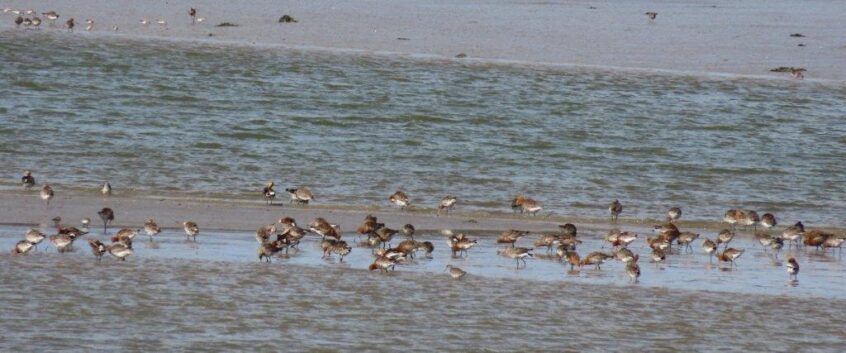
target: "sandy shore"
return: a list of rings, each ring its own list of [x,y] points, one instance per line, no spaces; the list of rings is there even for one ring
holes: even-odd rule
[[[767,70],[780,66],[800,66],[808,69],[807,79],[846,80],[846,64],[842,59],[846,53],[846,25],[841,15],[846,12],[846,2],[831,0],[804,1],[800,6],[789,0],[759,1],[684,1],[656,2],[644,0],[626,1],[499,1],[439,0],[420,2],[373,0],[342,2],[327,0],[305,1],[255,1],[249,3],[201,0],[157,2],[104,1],[96,0],[53,0],[38,2],[13,0],[0,2],[0,7],[24,9],[37,7],[38,12],[56,10],[62,15],[60,23],[71,16],[77,20],[77,35],[86,35],[84,20],[89,17],[96,21],[92,32],[113,33],[112,27],[118,25],[118,35],[275,45],[302,48],[327,48],[373,52],[428,55],[451,58],[465,52],[469,58],[538,63],[585,65],[612,68],[634,68],[702,73],[718,73],[757,76],[787,77]],[[205,22],[191,26],[187,10],[193,5]],[[13,15],[0,15],[0,29],[14,30]],[[276,22],[286,13],[300,21],[292,25]],[[659,12],[657,20],[651,23],[644,14],[647,10]],[[222,22],[236,23],[238,27],[219,28],[214,26]],[[156,18],[166,19],[166,27],[155,24]],[[154,23],[146,26],[138,22],[144,17]],[[790,37],[798,32],[805,37]]]

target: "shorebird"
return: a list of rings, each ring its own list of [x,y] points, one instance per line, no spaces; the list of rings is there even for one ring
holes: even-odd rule
[[[514,246],[503,249],[498,249],[497,254],[513,259],[515,260],[519,269],[520,265],[521,260],[525,268],[526,264],[527,266],[526,259],[528,257],[533,257],[533,250],[528,248],[518,247],[512,247]]]
[[[88,243],[91,248],[92,252],[96,258],[98,263],[100,263],[102,257],[108,250],[107,246],[98,240],[96,239],[88,239]]]
[[[37,28],[38,27],[39,27],[42,22],[42,20],[41,19],[37,17],[33,17],[31,20],[31,25]]]
[[[754,235],[754,239],[758,241],[764,249],[766,252],[766,248],[770,246],[773,240],[773,237],[772,237],[768,234],[764,232],[758,231],[756,231]]]
[[[21,179],[21,182],[26,191],[32,190],[30,189],[35,186],[36,182],[36,181],[30,170],[26,170],[23,175]]]
[[[276,233],[276,224],[269,225],[263,226],[256,230],[255,237],[258,243],[261,244],[268,242],[270,236]]]
[[[694,241],[699,238],[699,234],[691,232],[682,232],[677,239],[677,243],[678,243],[680,247],[684,247],[692,253],[693,251],[691,244]]]
[[[24,18],[21,16],[17,16],[14,22],[17,28],[18,26],[18,29],[23,22],[24,22]]]
[[[656,265],[657,266],[666,259],[666,253],[663,251],[659,249],[653,249],[650,255],[652,260]]]
[[[711,258],[712,258],[717,249],[717,244],[706,237],[702,245],[702,247],[703,251],[709,255],[709,262],[711,262]]]
[[[774,227],[777,225],[777,221],[774,215],[770,213],[765,213],[761,218],[760,222],[762,226],[766,229],[769,229]]]
[[[66,21],[66,26],[68,29],[68,31],[73,32],[73,27],[74,29],[75,23],[74,18],[71,18]]]
[[[301,239],[303,239],[307,233],[306,230],[295,225],[289,225],[283,224],[283,232],[277,235],[277,240],[285,240],[291,247],[298,248]],[[286,254],[288,250],[286,247]]]
[[[101,193],[105,196],[111,196],[112,192],[112,188],[109,182],[105,182],[101,189]]]
[[[70,235],[66,234],[55,234],[48,237],[49,241],[56,247],[59,253],[63,253],[67,251],[71,246],[75,238]]]
[[[551,252],[552,248],[556,244],[560,242],[559,238],[560,234],[552,234],[548,233],[546,234],[542,234],[541,237],[534,242],[533,245],[535,249],[546,247],[547,254]],[[561,257],[561,255],[558,256]]]
[[[784,243],[783,239],[776,237],[774,238],[773,238],[770,244],[770,248],[775,252],[775,258],[777,259],[780,251],[783,247]]]
[[[717,254],[717,259],[722,262],[730,262],[732,266],[736,266],[735,260],[743,254],[744,250],[740,250],[733,248],[728,248],[721,253]]]
[[[534,216],[536,216],[539,211],[543,210],[543,204],[540,202],[530,198],[524,198],[520,204],[521,208],[521,213],[528,213]]]
[[[27,254],[34,246],[34,244],[26,240],[21,240],[17,242],[15,246],[11,252],[12,255],[20,255]]]
[[[195,8],[190,8],[189,11],[189,16],[191,17],[191,21],[194,25],[197,12]]]
[[[150,21],[146,18],[142,18],[140,21],[141,24],[146,26],[150,24]]]
[[[166,20],[162,18],[160,18],[156,20],[156,23],[160,25],[161,26],[166,26],[167,24]]]
[[[149,237],[151,242],[152,242],[154,236],[158,235],[161,231],[161,229],[157,224],[152,218],[149,218],[145,220],[144,226],[144,230]]]
[[[190,221],[186,221],[182,223],[183,227],[184,230],[188,238],[192,239],[195,243],[196,242],[196,238],[200,231],[198,226],[197,223]]]
[[[125,261],[127,257],[133,254],[133,251],[131,247],[119,242],[111,244],[107,247],[110,254],[121,261]]]
[[[647,245],[653,250],[658,249],[663,251],[669,249],[671,245],[671,243],[663,239],[659,238],[655,238],[647,237],[646,240]]]
[[[201,23],[206,19],[203,17],[197,17],[196,19],[196,23]]]
[[[466,275],[465,271],[457,267],[455,267],[451,265],[446,265],[445,272],[448,272],[450,276],[454,279],[460,279]]]
[[[291,203],[303,204],[307,204],[315,198],[312,193],[308,187],[296,187],[294,188],[287,188],[286,190],[290,195],[291,199]]]
[[[440,215],[442,211],[448,215],[450,210],[452,210],[457,202],[457,198],[456,197],[451,195],[447,195],[441,200],[438,206],[437,215],[439,216]]]
[[[667,221],[670,222],[675,221],[681,218],[682,214],[682,209],[678,207],[673,207],[668,210],[667,215]]]
[[[46,185],[43,185],[40,192],[40,196],[42,200],[46,201],[46,204],[49,209],[49,205],[50,201],[54,196],[54,192],[52,188],[49,184],[44,184]]]
[[[341,239],[341,235],[336,228],[322,217],[318,217],[312,221],[309,225],[309,229],[313,232],[319,235],[323,238],[330,237],[339,240]],[[393,231],[394,233],[397,231]]]
[[[378,269],[382,272],[388,272],[389,269],[393,271],[395,268],[396,262],[386,257],[380,257],[375,258],[374,262],[367,268],[371,271]]]
[[[261,262],[263,259],[270,264],[272,256],[279,252],[283,248],[287,246],[283,241],[276,240],[271,242],[265,242],[259,245],[257,252],[258,257]]]
[[[108,233],[107,232],[107,227],[109,223],[113,222],[115,218],[114,211],[110,208],[107,207],[102,209],[98,212],[99,217],[100,217],[104,224],[104,234]]]
[[[782,239],[786,240],[791,242],[791,244],[795,242],[798,247],[799,239],[804,236],[804,226],[801,221],[789,227],[784,230],[782,234]]]
[[[512,200],[511,205],[512,211],[516,213],[518,211],[522,213],[522,204],[526,198],[522,195],[518,195],[513,199]]]
[[[384,224],[377,223],[375,217],[368,215],[368,216],[361,225],[357,228],[356,232],[360,235],[364,236],[368,236],[374,232],[379,228],[384,227]]]
[[[612,221],[616,221],[618,218],[619,214],[621,214],[623,207],[619,200],[615,199],[608,207],[608,210],[610,214],[610,217]]]
[[[787,264],[786,265],[786,270],[790,278],[794,280],[798,280],[798,275],[800,268],[800,267],[798,263],[794,257],[790,257]]]
[[[597,270],[601,269],[600,265],[607,259],[614,257],[602,252],[592,252],[582,259],[579,263],[580,267],[588,265],[594,265]]]
[[[330,257],[333,252],[340,256],[339,262],[343,262],[343,258],[351,252],[352,247],[348,245],[345,241],[329,239],[326,239],[321,242],[321,247],[323,251],[323,254],[321,258],[326,258]]]
[[[791,77],[798,80],[803,80],[805,75],[802,73],[807,71],[807,70],[803,68],[790,68]]]
[[[50,12],[45,12],[41,14],[50,21],[51,21],[51,25],[53,24],[55,20],[59,18],[59,14],[54,11],[48,11]]]
[[[24,27],[30,27],[32,24],[32,22],[30,18],[27,17],[23,19],[23,23]]]
[[[657,234],[658,238],[667,242],[671,244],[677,240],[681,233],[676,225],[670,222],[657,226],[653,228],[654,233]]]
[[[90,218],[84,217],[86,218],[81,219],[80,222],[81,226],[85,232],[85,233],[89,233]]]
[[[740,223],[745,226],[753,226],[753,230],[757,230],[757,225],[760,221],[760,218],[756,211],[751,210],[747,212],[744,218],[742,219]]]
[[[638,266],[636,261],[631,261],[626,264],[626,272],[630,278],[630,282],[637,283],[641,273],[639,266]]]
[[[119,28],[117,25],[114,25],[112,28],[113,31],[116,32],[120,29]]]
[[[414,232],[415,234],[415,227],[411,224],[405,224],[401,230],[402,234],[407,237],[413,240]]]
[[[382,227],[377,229],[373,234],[378,237],[381,244],[385,247],[388,245],[392,238],[399,231],[385,227]]]
[[[654,21],[656,18],[658,14],[657,12],[653,12],[649,11],[651,12],[646,12],[645,15],[651,20],[649,21]]]
[[[728,244],[728,243],[732,241],[735,235],[731,230],[725,229],[718,233],[716,240],[716,245],[718,246],[721,244],[725,244],[726,248]]]
[[[842,249],[842,245],[846,239],[839,237],[835,236],[831,236],[827,238],[824,241],[821,246],[823,250],[823,254],[827,248],[837,248],[839,253]]]
[[[511,247],[514,247],[516,241],[525,236],[530,232],[511,229],[505,231],[499,235],[496,241],[499,244],[510,244]]]
[[[24,238],[24,239],[30,243],[35,247],[46,238],[46,235],[32,228],[28,228],[25,233]]]
[[[477,244],[477,240],[471,240],[464,235],[466,234],[461,233],[457,234],[448,236],[448,244],[454,256],[461,256],[462,254],[466,255],[468,250]]]
[[[613,252],[615,258],[620,261],[624,263],[636,262],[639,258],[639,255],[634,253],[630,250],[626,248],[621,248]]]
[[[276,196],[276,192],[273,190],[274,184],[275,186],[274,182],[270,181],[264,187],[262,192],[264,197],[266,201],[271,206]]]
[[[577,252],[563,249],[562,250],[560,246],[557,252],[560,258],[566,259],[567,262],[570,266],[570,270],[573,271],[576,266],[581,266],[580,258]]]
[[[570,223],[566,223],[568,224],[560,225],[558,226],[561,231],[563,235],[567,235],[575,237],[577,234],[577,227]]]
[[[388,201],[400,207],[401,210],[406,210],[410,205],[410,200],[408,196],[404,192],[397,190],[396,192],[389,196]]]
[[[87,23],[86,30],[87,31],[91,31],[93,27],[94,23],[94,20],[89,18],[90,19],[86,19],[86,25]]]
[[[735,228],[736,224],[740,223],[746,219],[746,214],[742,210],[736,209],[730,209],[724,214],[723,221],[727,223],[731,226],[732,230]]]

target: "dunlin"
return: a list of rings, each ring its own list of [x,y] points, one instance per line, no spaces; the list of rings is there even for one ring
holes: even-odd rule
[[[127,257],[133,254],[133,250],[125,244],[121,243],[113,243],[108,246],[108,252],[117,259],[121,261],[125,261]]]
[[[692,253],[693,251],[691,244],[694,241],[699,238],[699,234],[691,232],[681,232],[677,240],[680,247],[683,247],[688,250]]]
[[[37,247],[37,245],[43,241],[46,237],[46,235],[33,228],[28,228],[25,233],[24,238],[26,241],[30,242],[33,246]]]
[[[631,261],[626,264],[626,272],[630,278],[630,282],[637,283],[641,273],[640,269],[636,261]]]
[[[54,11],[48,11],[50,12],[45,12],[41,14],[50,21],[51,21],[51,24],[55,22],[54,21],[60,17],[59,14]]]
[[[115,217],[114,211],[110,208],[107,207],[102,209],[98,212],[99,217],[100,217],[104,224],[104,234],[108,233],[107,232],[107,228],[108,224],[114,221]]]
[[[144,229],[146,233],[149,237],[151,242],[153,240],[153,236],[154,236],[158,235],[161,231],[161,229],[157,224],[152,218],[148,218],[147,220],[146,218],[144,225]]]
[[[46,184],[42,186],[40,193],[40,198],[45,201],[48,208],[49,208],[49,204],[51,200],[54,196],[54,192],[52,188],[49,184]]]
[[[619,215],[622,213],[623,207],[619,200],[615,199],[608,207],[608,210],[610,214],[610,217],[612,221],[616,221],[617,220]]]
[[[291,199],[290,203],[304,204],[308,204],[314,197],[310,189],[306,187],[296,187],[294,188],[287,188],[286,190],[290,195]]]
[[[21,182],[26,191],[32,190],[30,189],[35,186],[36,182],[36,181],[30,170],[26,170],[23,175],[21,179]]]
[[[451,265],[446,265],[445,271],[449,273],[450,276],[454,279],[460,279],[466,275],[465,271],[457,267],[455,267]]]
[[[98,263],[101,262],[101,258],[108,250],[106,245],[96,239],[88,239],[88,243],[91,248],[92,252],[96,258]]]
[[[656,265],[656,266],[662,262],[666,259],[666,254],[663,250],[657,249],[653,249],[650,255],[652,260]]]
[[[344,241],[328,239],[325,239],[321,245],[323,252],[323,257],[325,258],[329,257],[333,253],[338,254],[340,258],[338,262],[343,262],[344,257],[350,253],[353,248]]]
[[[309,225],[309,229],[313,232],[319,235],[323,238],[330,237],[339,240],[341,239],[341,235],[336,228],[322,217],[318,217],[312,221]]]
[[[521,204],[521,213],[528,213],[534,216],[536,216],[538,212],[543,210],[543,204],[540,202],[530,198],[524,198]]]
[[[546,253],[550,253],[552,249],[555,245],[559,243],[559,234],[551,233],[545,233],[547,234],[542,234],[540,238],[536,240],[533,244],[535,249],[546,247]]]
[[[468,250],[477,244],[477,240],[472,240],[467,237],[462,233],[457,234],[448,236],[448,244],[452,252],[453,256],[461,256],[462,254],[466,255]]]
[[[788,227],[783,231],[782,235],[782,239],[786,240],[793,244],[795,243],[798,247],[799,239],[804,236],[804,226],[801,221],[796,223],[793,225]]]
[[[582,267],[588,265],[594,265],[597,270],[601,269],[600,265],[607,259],[614,257],[602,252],[593,252],[582,258],[579,264],[581,268]]]
[[[396,262],[386,257],[380,257],[375,258],[374,262],[367,268],[371,271],[378,269],[382,272],[388,272],[388,270],[395,270]]]
[[[750,210],[746,212],[745,218],[742,219],[741,224],[748,227],[749,226],[753,226],[753,230],[757,230],[757,226],[760,221],[760,218],[756,211]]]
[[[765,213],[761,218],[760,223],[765,229],[769,229],[774,227],[778,224],[775,216],[771,213]]]
[[[778,237],[774,237],[776,238],[773,238],[770,244],[770,247],[774,252],[776,260],[780,251],[783,247],[784,243],[783,239],[782,239]]]
[[[275,234],[277,229],[275,223],[270,225],[266,225],[258,228],[255,234],[256,239],[259,244],[263,244],[267,242],[271,235]]]
[[[796,280],[798,279],[798,275],[800,268],[799,264],[798,263],[794,257],[790,257],[785,267],[790,279]]]
[[[389,196],[388,201],[400,207],[401,211],[407,209],[410,205],[410,200],[408,196],[404,192],[397,190],[396,192]]]
[[[70,235],[66,234],[55,234],[48,237],[49,241],[56,247],[59,253],[63,253],[68,250],[71,246],[75,238]]]
[[[682,209],[678,207],[673,207],[668,210],[667,214],[667,218],[668,222],[672,222],[677,220],[681,218],[682,214]]]
[[[263,259],[270,264],[272,256],[280,251],[286,246],[282,241],[277,240],[270,242],[265,242],[260,244],[257,250],[257,253],[260,263]]]
[[[441,200],[438,206],[437,215],[440,215],[442,211],[448,215],[449,213],[454,207],[457,202],[457,198],[456,197],[451,195],[447,195]]]
[[[711,259],[717,249],[717,244],[711,240],[707,238],[706,237],[702,245],[702,247],[703,251],[709,255],[709,262],[711,262]]]
[[[558,226],[562,233],[562,234],[566,235],[570,235],[574,237],[577,235],[577,227],[570,223],[566,223],[568,224],[560,225]]]
[[[266,201],[271,206],[276,196],[276,193],[273,189],[273,188],[275,184],[272,181],[267,183],[264,187],[262,192],[264,197]]]
[[[620,248],[613,253],[616,259],[624,263],[636,262],[640,256],[634,253],[630,250],[626,248]]]
[[[190,221],[186,221],[182,223],[183,227],[184,230],[188,238],[194,240],[192,241],[196,242],[196,238],[200,231],[199,227],[198,227],[197,223]]]
[[[715,243],[718,246],[722,244],[728,245],[728,243],[732,241],[735,235],[735,233],[730,230],[726,229],[722,230],[718,233]]]
[[[525,268],[526,264],[526,258],[533,257],[533,250],[528,248],[518,247],[512,247],[497,250],[498,254],[515,260],[519,269],[521,260]]]
[[[723,221],[727,223],[734,229],[737,224],[743,222],[746,218],[746,214],[742,210],[736,209],[730,209],[724,213]]]

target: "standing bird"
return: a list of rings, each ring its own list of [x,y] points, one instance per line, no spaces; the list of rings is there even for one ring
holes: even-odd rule
[[[712,258],[717,249],[717,244],[715,243],[711,240],[707,238],[706,237],[703,243],[702,242],[702,247],[703,251],[709,255],[709,263],[711,262],[711,258]]]
[[[789,275],[790,279],[797,280],[800,267],[798,263],[794,257],[790,257],[787,264],[786,265],[786,270]]]
[[[766,229],[769,229],[774,227],[778,224],[776,219],[774,215],[770,213],[765,213],[761,218],[760,224]]]
[[[32,190],[30,189],[35,186],[36,182],[30,170],[26,170],[23,175],[21,179],[21,182],[26,191]]]
[[[271,206],[276,196],[276,192],[273,189],[273,188],[275,184],[271,181],[267,183],[263,189],[263,195],[266,201]]]
[[[639,266],[638,266],[636,261],[631,261],[626,264],[626,272],[630,278],[630,282],[637,283],[641,273]]]
[[[678,207],[673,207],[668,210],[667,215],[667,220],[668,222],[672,222],[677,220],[681,218],[682,214],[682,209]]]
[[[798,246],[800,240],[804,235],[804,226],[801,221],[800,221],[785,229],[782,234],[782,239],[789,241],[791,246],[794,242]]]
[[[25,234],[24,239],[36,247],[41,242],[46,238],[46,235],[34,229],[30,228],[26,230]]]
[[[49,184],[45,184],[41,189],[40,194],[40,196],[42,200],[46,201],[46,205],[49,209],[49,204],[51,200],[54,196],[54,192],[52,188]]]
[[[404,192],[397,190],[396,192],[389,196],[388,201],[400,207],[401,210],[406,210],[410,205],[410,200],[408,196]]]
[[[157,224],[152,218],[149,218],[145,220],[144,227],[145,232],[147,233],[150,238],[151,243],[153,239],[153,236],[158,235],[161,231],[161,229]]]
[[[89,239],[88,241],[90,248],[91,246],[92,252],[96,258],[98,263],[100,263],[102,257],[108,250],[107,246],[98,240],[96,239]]]
[[[446,265],[445,273],[446,272],[448,272],[450,276],[454,279],[460,279],[466,275],[465,271],[457,267],[455,267],[451,265]]]
[[[498,250],[497,253],[500,255],[510,258],[515,259],[518,269],[520,265],[521,260],[525,268],[526,264],[527,264],[525,259],[528,257],[533,257],[533,250],[528,248],[518,247],[506,247],[508,248]]]
[[[654,21],[659,13],[655,12],[649,11],[651,12],[646,12],[645,15],[651,20],[649,21]]]
[[[728,243],[732,241],[735,235],[731,230],[725,229],[718,233],[718,235],[716,239],[716,245],[718,246],[721,244],[725,244],[726,248]]]
[[[114,243],[108,246],[108,251],[111,255],[115,257],[121,261],[125,261],[127,257],[133,254],[133,251],[131,247],[123,243],[117,242],[119,243]]]
[[[24,18],[21,16],[17,16],[14,22],[16,25],[16,27],[20,27],[20,25],[24,22]]]
[[[68,29],[68,31],[73,32],[73,29],[75,25],[74,18],[71,18],[66,21],[66,26]]]
[[[608,208],[610,215],[612,221],[616,221],[618,218],[618,216],[622,213],[623,207],[619,200],[615,199],[608,207]]]
[[[717,259],[722,262],[730,262],[732,266],[736,266],[735,261],[738,258],[743,254],[744,250],[740,250],[733,248],[728,248],[721,253],[717,255]]]
[[[308,205],[309,201],[314,200],[314,196],[308,187],[297,187],[293,188],[287,188],[286,191],[290,194],[291,198],[291,203],[304,204]]]
[[[109,182],[107,182],[102,186],[101,191],[101,193],[105,196],[111,196],[112,192],[112,188]]]
[[[802,73],[807,71],[807,70],[803,68],[790,68],[791,77],[798,80],[803,80],[805,75]]]
[[[496,242],[499,244],[510,244],[511,247],[514,247],[516,242],[521,238],[527,235],[530,232],[511,229],[509,229],[500,234],[497,238]]]
[[[54,11],[48,11],[50,12],[45,12],[41,14],[46,17],[50,22],[51,20],[51,25],[55,23],[53,22],[60,17],[59,14]]]
[[[31,20],[31,24],[36,27],[39,27],[42,22],[42,20],[41,19],[37,17],[33,17]]]
[[[411,224],[405,224],[401,230],[404,236],[405,236],[412,240],[415,232],[415,227]]]
[[[195,243],[196,241],[196,237],[199,233],[200,231],[198,225],[194,222],[190,221],[186,221],[182,224],[185,232],[188,238],[191,238]]]
[[[196,9],[194,8],[190,8],[189,11],[189,16],[191,17],[192,25],[195,24],[195,20],[197,13]]]
[[[539,212],[543,210],[543,204],[540,202],[530,198],[523,198],[520,205],[521,213],[528,213],[534,216]]]
[[[34,246],[35,245],[26,240],[21,240],[16,243],[16,244],[11,253],[13,255],[19,255],[28,253]]]
[[[94,20],[89,18],[90,19],[86,19],[86,25],[87,23],[86,30],[87,31],[91,31],[93,27],[94,23]]]
[[[107,232],[107,228],[108,224],[114,221],[114,211],[110,208],[105,208],[101,209],[98,213],[99,217],[100,217],[104,224],[104,234],[108,233]]]
[[[457,202],[457,198],[456,197],[451,195],[447,195],[441,200],[438,206],[437,215],[439,216],[443,210],[448,216],[450,210],[452,210]]]

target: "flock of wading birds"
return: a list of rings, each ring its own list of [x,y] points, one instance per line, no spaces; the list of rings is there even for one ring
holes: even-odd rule
[[[32,9],[20,9],[4,8],[2,14],[11,14],[15,16],[14,22],[17,28],[22,26],[27,29],[38,29],[42,23],[42,19],[37,16],[37,12]],[[59,19],[60,14],[55,11],[41,12],[42,16],[49,21],[49,26],[55,26],[55,21]],[[197,16],[197,10],[191,7],[188,12],[192,24],[203,22],[205,18]],[[76,25],[76,20],[72,17],[65,21],[64,26],[69,31],[73,31]],[[85,30],[90,31],[94,28],[95,20],[90,18],[85,20],[86,24]],[[167,22],[164,18],[160,17],[154,20],[159,26],[166,26]],[[147,18],[142,18],[139,22],[143,25],[149,25],[152,21]],[[112,28],[113,31],[118,31],[119,27],[115,24]]]
[[[520,239],[528,236],[531,232],[509,229],[497,236],[496,243],[507,245],[497,250],[499,255],[515,260],[517,268],[526,266],[526,258],[534,257],[534,249],[545,248],[548,255],[554,252],[559,261],[569,263],[571,272],[575,267],[594,266],[597,270],[607,260],[616,259],[625,264],[625,270],[632,282],[637,282],[641,272],[638,265],[639,255],[627,249],[638,237],[636,233],[614,229],[603,239],[611,246],[609,251],[595,251],[582,258],[575,249],[582,243],[577,237],[577,226],[569,224],[560,225],[556,231],[540,233],[532,248],[515,246]],[[760,216],[752,210],[729,209],[722,219],[732,227],[720,231],[714,240],[707,238],[701,243],[701,249],[709,255],[709,262],[714,258],[733,267],[745,250],[727,247],[735,236],[736,226],[754,226],[755,238],[765,250],[772,249],[776,258],[786,242],[791,246],[811,246],[824,252],[829,248],[840,248],[846,238],[820,230],[806,230],[802,223],[798,222],[784,229],[780,235],[771,235],[769,231],[778,224],[776,218],[771,212]],[[291,247],[299,250],[299,243],[308,233],[321,237],[322,259],[337,254],[341,260],[352,251],[352,246],[343,240],[339,226],[319,216],[302,229],[293,218],[285,217],[272,224],[259,227],[255,236],[259,244],[257,254],[259,261],[270,262],[273,256],[283,250],[287,253]],[[418,252],[425,252],[426,257],[432,257],[434,246],[430,241],[414,241],[415,227],[409,223],[398,229],[391,229],[372,215],[367,215],[356,231],[364,239],[358,245],[372,249],[374,260],[369,270],[394,271],[396,265],[413,259]],[[674,207],[667,212],[665,223],[654,227],[655,237],[646,237],[645,242],[651,249],[651,260],[657,264],[664,261],[668,255],[673,254],[675,244],[677,253],[694,251],[692,245],[701,235],[680,230],[673,222],[681,218],[682,208]],[[16,243],[12,255],[26,254],[46,238],[62,253],[71,249],[76,239],[89,233],[90,219],[84,218],[81,222],[81,228],[63,226],[59,216],[53,219],[57,234],[48,236],[30,227],[25,233],[25,238]],[[132,241],[143,229],[124,228],[117,231],[108,244],[89,237],[88,242],[98,262],[107,253],[122,261],[133,254]],[[479,241],[464,234],[444,230],[448,246],[454,257],[465,256]],[[541,202],[520,195],[513,199],[511,206],[515,212],[535,215],[544,208]],[[315,198],[307,187],[286,188],[292,203],[306,205]],[[403,210],[412,206],[409,198],[403,191],[397,191],[388,197],[388,201]],[[448,195],[441,200],[437,208],[437,215],[448,214],[459,200],[454,196]],[[188,240],[195,242],[200,232],[198,223],[186,221],[181,223]],[[106,234],[109,224],[115,220],[114,210],[104,208],[98,212]],[[152,239],[162,231],[154,219],[146,219],[143,230]],[[785,267],[791,280],[798,279],[799,265],[794,257],[790,257]],[[277,195],[272,181],[264,186],[262,193],[266,202],[272,205]],[[623,211],[623,205],[615,199],[607,208],[614,223]],[[55,194],[51,186],[45,183],[40,189],[40,197],[48,206]],[[26,171],[21,180],[24,188],[29,191],[37,184],[30,170]],[[457,280],[467,274],[464,270],[447,264],[445,271]],[[106,197],[112,194],[112,186],[107,181],[100,190]],[[391,242],[398,233],[407,238],[392,247]],[[759,231],[758,224],[765,230]]]

